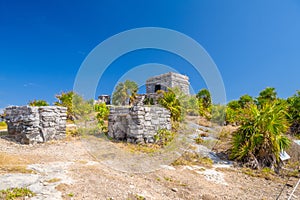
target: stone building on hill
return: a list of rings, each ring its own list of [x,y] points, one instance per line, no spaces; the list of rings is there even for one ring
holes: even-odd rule
[[[167,73],[149,78],[146,82],[146,93],[154,93],[159,90],[162,90],[167,91],[167,88],[171,88],[178,87],[183,93],[188,95],[190,94],[189,89],[189,79],[187,76],[180,74],[172,72],[168,72],[170,73]]]

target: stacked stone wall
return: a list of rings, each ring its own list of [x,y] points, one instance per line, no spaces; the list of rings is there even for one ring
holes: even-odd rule
[[[154,136],[159,129],[165,129],[170,130],[171,128],[170,112],[163,107],[155,106],[135,106],[131,107],[111,107],[108,122],[109,136],[116,139],[121,140],[125,140],[132,143],[154,143]]]
[[[63,107],[55,106],[44,106],[40,107],[22,106],[10,106],[5,109],[5,120],[8,126],[8,134],[14,138],[18,142],[25,143],[23,144],[42,143],[51,140],[56,139],[60,139],[65,138],[66,134],[66,130],[67,108]]]

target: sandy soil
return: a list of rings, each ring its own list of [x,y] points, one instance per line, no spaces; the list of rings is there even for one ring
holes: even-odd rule
[[[43,172],[43,167],[45,172],[54,173],[50,176],[53,180],[61,169],[65,172],[67,177],[64,176],[58,177],[56,183],[53,183],[63,200],[64,199],[144,199],[175,199],[276,199],[285,183],[286,179],[270,180],[250,176],[241,172],[239,168],[217,165],[215,165],[211,168],[206,168],[202,166],[178,166],[162,165],[160,169],[150,172],[130,173],[112,169],[108,162],[104,162],[92,152],[86,141],[78,140],[61,141],[53,142],[31,146],[17,144],[0,138],[0,154],[15,158],[24,163],[37,174],[41,177],[46,176]],[[291,178],[282,193],[280,199],[287,199],[294,186],[298,180],[295,178]],[[2,169],[0,176],[0,185],[1,179],[7,181],[12,176],[3,176],[9,174]],[[35,199],[51,199],[51,194],[44,195]],[[300,198],[300,187],[295,193],[294,199]],[[56,166],[55,170],[47,169],[52,166]],[[50,184],[45,184],[39,187],[45,187]],[[67,182],[63,179],[67,178],[71,180]],[[9,187],[14,187],[13,183]]]

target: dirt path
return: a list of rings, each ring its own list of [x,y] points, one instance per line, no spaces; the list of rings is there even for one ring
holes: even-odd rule
[[[161,164],[159,170],[148,172],[133,173],[133,171],[129,172],[124,172],[112,169],[109,160],[118,161],[111,159],[113,155],[102,156],[95,156],[95,153],[101,148],[99,155],[107,148],[111,148],[108,152],[115,146],[111,143],[104,145],[107,141],[95,141],[88,146],[88,142],[77,140],[54,142],[32,146],[28,146],[16,144],[0,138],[0,155],[7,159],[8,164],[16,163],[19,165],[26,165],[30,172],[23,174],[6,172],[3,166],[0,176],[0,189],[19,186],[28,187],[38,194],[33,199],[130,199],[142,199],[141,197],[148,199],[225,199],[276,199],[283,185],[283,180],[273,181],[249,176],[232,167],[225,167],[221,165],[216,165],[212,168],[205,168],[201,166],[172,166],[165,164]],[[284,191],[280,199],[286,199],[293,188],[289,186]],[[295,177],[288,182],[293,186],[298,181]],[[299,199],[300,193],[298,188],[295,194]],[[96,145],[101,145],[97,150]],[[94,152],[90,152],[93,147]],[[13,158],[18,161],[13,162]],[[138,164],[140,167],[143,163]]]

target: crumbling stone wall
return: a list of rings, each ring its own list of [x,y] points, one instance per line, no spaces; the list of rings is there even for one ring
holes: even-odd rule
[[[10,106],[5,109],[5,119],[8,126],[8,134],[13,137],[16,141],[24,144],[41,143],[51,140],[56,139],[60,139],[65,138],[66,134],[66,130],[67,108],[63,107],[55,106],[44,106],[40,107],[22,106]]]
[[[157,76],[149,78],[146,82],[146,92],[149,93],[154,93],[158,90],[162,90],[167,91],[167,88],[170,88],[179,87],[179,88],[184,94],[188,95],[190,94],[189,89],[189,78],[186,76],[181,74],[170,72],[168,73]]]
[[[125,140],[132,143],[154,143],[154,136],[159,129],[164,129],[171,130],[171,125],[170,112],[163,107],[155,106],[144,106],[122,107],[116,107],[112,106],[110,109],[110,114],[108,120],[108,124],[109,136],[115,139],[120,140]]]

